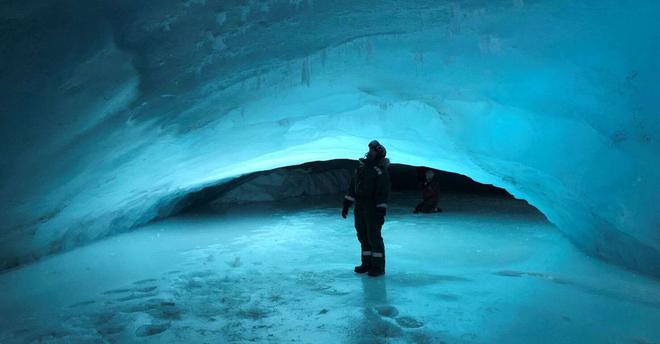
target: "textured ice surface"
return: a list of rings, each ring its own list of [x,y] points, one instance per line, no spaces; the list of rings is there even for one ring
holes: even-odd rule
[[[0,200],[3,215],[0,236],[0,266],[10,266],[126,230],[169,211],[170,200],[204,185],[249,172],[322,159],[361,157],[368,140],[378,138],[387,146],[393,162],[430,166],[468,175],[479,181],[495,184],[532,203],[586,252],[660,276],[660,150],[658,110],[660,45],[660,2],[655,0],[535,1],[338,0],[334,1],[158,1],[9,1],[0,4],[1,91]]]
[[[351,272],[360,255],[352,221],[340,219],[334,198],[324,203],[316,200],[272,206],[249,206],[227,209],[225,214],[194,215],[166,220],[138,231],[118,236],[0,274],[0,343],[42,342],[108,342],[199,343],[203,342],[338,343],[655,343],[660,340],[660,288],[657,282],[583,255],[534,209],[521,202],[503,198],[444,195],[441,200],[446,212],[432,215],[412,215],[415,198],[404,198],[390,209],[384,231],[387,248],[387,275],[374,279]]]

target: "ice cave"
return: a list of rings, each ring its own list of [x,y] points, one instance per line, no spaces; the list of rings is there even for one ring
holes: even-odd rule
[[[660,343],[660,1],[650,0],[6,0],[0,1],[0,287],[0,343]],[[355,178],[377,178],[390,187],[386,205],[349,193]],[[414,213],[427,170],[436,172],[438,213]],[[370,236],[379,225],[387,252],[386,274],[371,273],[385,253],[361,247],[358,227],[363,226]],[[391,165],[369,165],[371,140],[381,142]],[[368,273],[354,269],[367,254]]]

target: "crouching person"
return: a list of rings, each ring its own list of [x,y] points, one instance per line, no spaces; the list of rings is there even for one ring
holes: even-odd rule
[[[437,207],[439,199],[440,189],[440,182],[433,171],[429,169],[425,173],[425,181],[422,186],[422,201],[418,203],[413,212],[416,213],[422,212],[423,213],[433,213],[442,212],[441,208]]]

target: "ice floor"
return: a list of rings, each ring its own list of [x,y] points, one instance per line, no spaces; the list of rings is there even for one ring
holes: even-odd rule
[[[187,215],[156,223],[138,231],[110,238],[0,275],[0,343],[46,342],[97,343],[101,342],[200,343],[247,342],[310,343],[660,343],[660,283],[583,255],[534,209],[522,202],[496,196],[446,195],[441,202],[445,213],[430,215],[412,215],[413,195],[402,194],[391,208],[384,230],[387,252],[387,275],[376,279],[351,272],[360,255],[351,220],[342,220],[338,215],[341,198],[294,201],[276,205],[241,206],[210,214]]]

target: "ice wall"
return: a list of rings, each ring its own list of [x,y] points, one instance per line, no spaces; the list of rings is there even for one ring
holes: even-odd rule
[[[579,246],[591,254],[651,274],[660,275],[660,151],[658,110],[660,45],[660,3],[652,0],[554,1],[264,0],[112,1],[9,1],[0,3],[1,129],[0,201],[3,216],[0,234],[0,266],[5,268],[125,230],[168,212],[175,198],[204,186],[245,173],[315,160],[360,157],[372,137],[384,142],[393,162],[429,166],[465,174],[481,182],[495,184],[532,203]]]

